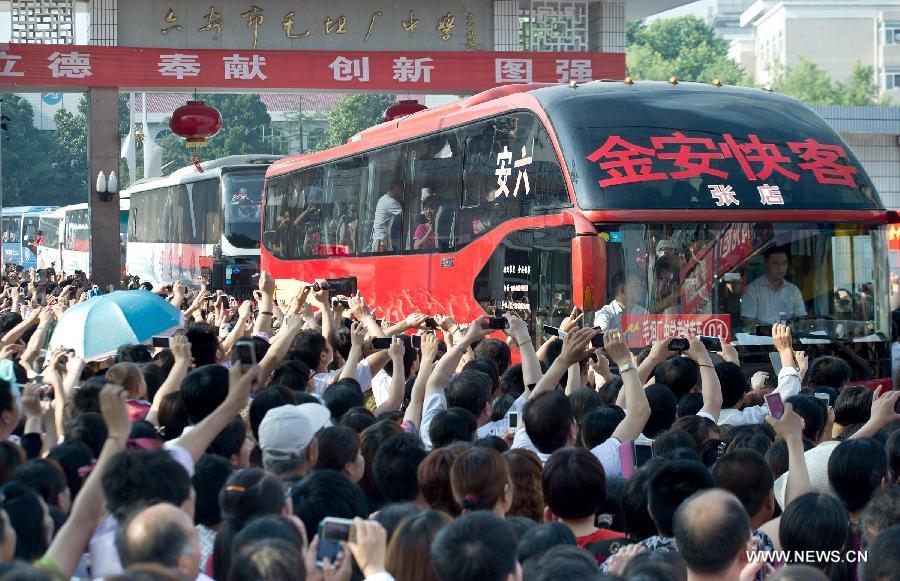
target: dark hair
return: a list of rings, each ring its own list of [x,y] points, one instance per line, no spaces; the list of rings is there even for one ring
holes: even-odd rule
[[[149,348],[145,345],[141,344],[130,344],[119,346],[116,352],[115,363],[130,362],[140,364],[152,361],[152,355]]]
[[[226,426],[216,437],[209,446],[208,452],[221,456],[229,460],[234,455],[239,455],[247,437],[246,425],[242,419],[238,417],[230,421]]]
[[[756,451],[748,449],[740,449],[725,455],[716,462],[712,469],[712,473],[716,486],[730,492],[736,496],[748,514],[752,518],[760,511],[774,484],[774,477],[764,457]]]
[[[213,565],[213,578],[218,579],[225,579],[229,577],[234,537],[253,519],[260,516],[281,514],[286,504],[285,496],[282,485],[275,476],[256,468],[249,468],[233,473],[219,495],[219,502],[223,523],[222,527],[216,536],[212,559]]]
[[[564,448],[553,453],[545,465],[542,477],[542,488],[546,504],[557,517],[565,519],[579,519],[598,513],[606,498],[606,480],[602,464],[592,453],[583,448]]]
[[[107,508],[120,522],[124,522],[127,514],[146,505],[162,502],[167,502],[179,507],[189,497],[191,484],[187,471],[165,450],[138,450],[120,452],[111,459],[108,469],[102,474],[102,487],[107,500]]]
[[[288,360],[283,362],[277,367],[273,373],[269,383],[271,385],[283,385],[294,391],[302,392],[306,392],[306,386],[313,374],[313,372],[307,364],[299,360]]]
[[[509,450],[505,454],[509,467],[514,492],[512,502],[507,516],[519,516],[528,518],[536,522],[543,522],[544,498],[542,484],[543,465],[539,457],[530,450],[520,448]]]
[[[294,338],[292,344],[291,349],[295,354],[293,358],[301,361],[307,365],[312,371],[318,371],[322,355],[327,349],[327,342],[324,336],[317,332],[309,331],[303,331]]]
[[[418,494],[417,472],[419,464],[425,459],[426,453],[419,439],[409,434],[401,433],[388,439],[382,444],[374,455],[373,466],[373,476],[382,495],[390,502],[414,501]]]
[[[873,395],[866,387],[860,386],[846,387],[838,396],[834,403],[834,422],[845,427],[855,424],[863,424],[867,422],[870,417]]]
[[[440,581],[504,581],[508,575],[516,570],[517,563],[515,554],[512,549],[515,545],[515,537],[511,526],[502,519],[491,513],[484,511],[479,511],[474,513],[461,516],[439,532],[431,546],[431,553],[437,577]]]
[[[900,524],[900,486],[890,486],[876,491],[860,516],[859,523],[859,530],[861,548],[865,549],[881,532],[893,526]]]
[[[81,387],[75,390],[68,403],[65,404],[65,416],[69,421],[87,413],[95,413],[99,415],[100,410],[99,401],[99,394],[107,381],[103,378],[98,378],[94,377],[81,384]]]
[[[523,563],[532,558],[540,558],[551,549],[559,545],[577,546],[577,539],[569,527],[559,522],[549,522],[539,524],[531,528],[520,538],[517,549],[518,560]]]
[[[828,460],[828,474],[829,482],[837,497],[841,500],[848,511],[855,512],[864,508],[874,491],[880,487],[882,481],[887,474],[887,460],[884,449],[877,441],[871,438],[864,438],[844,441],[834,448]]]
[[[671,429],[657,435],[656,439],[653,442],[652,447],[654,456],[673,459],[677,452],[688,452],[688,459],[693,459],[699,462],[701,460],[694,441],[688,433],[679,429]],[[693,455],[689,454],[693,451]]]
[[[385,566],[396,581],[431,581],[437,579],[430,553],[431,544],[440,530],[451,522],[451,517],[444,513],[432,510],[428,510],[409,517],[402,521],[394,533],[387,548]]]
[[[267,539],[250,544],[236,547],[237,551],[229,574],[228,581],[240,581],[251,579],[263,581],[304,581],[306,577],[304,561],[299,547],[280,539]]]
[[[666,385],[657,383],[645,389],[645,393],[648,399],[651,411],[650,417],[648,419],[643,430],[643,434],[650,439],[654,438],[661,432],[670,428],[676,419],[677,403],[677,398],[670,388]]]
[[[332,426],[320,431],[317,437],[318,441],[318,454],[314,470],[328,469],[339,471],[343,470],[346,464],[355,460],[360,451],[359,434],[350,428],[342,426]]]
[[[349,410],[355,407],[360,407],[365,405],[365,398],[361,392],[360,385],[355,379],[343,379],[329,386],[323,395],[325,403],[331,413],[332,418],[336,421],[340,421],[343,415]]]
[[[516,363],[508,368],[504,373],[502,373],[499,380],[500,390],[502,394],[517,397],[523,394],[525,389],[523,370],[521,363]]]
[[[280,540],[288,543],[298,548],[303,546],[303,539],[298,529],[292,521],[283,515],[268,515],[252,519],[233,539],[233,550],[237,550],[252,543],[267,540]]]
[[[485,405],[489,403],[491,398],[491,381],[489,376],[482,372],[474,370],[468,370],[462,372],[452,379],[445,389],[445,393],[448,407],[460,407],[468,411],[477,418],[484,412]]]
[[[676,551],[663,552],[648,551],[635,555],[626,566],[623,574],[624,578],[639,581],[686,581],[688,575],[687,566],[683,558]]]
[[[271,385],[258,393],[251,401],[249,408],[248,417],[251,430],[255,440],[258,441],[259,437],[259,427],[265,415],[269,410],[286,405],[297,405],[297,401],[294,393],[288,387],[281,385]]]
[[[657,364],[654,370],[654,376],[657,382],[666,386],[670,389],[677,399],[692,391],[697,384],[699,379],[699,365],[694,361],[685,357],[672,357]]]
[[[365,467],[363,477],[357,484],[362,489],[370,503],[371,512],[375,512],[384,499],[380,491],[374,475],[374,458],[381,445],[389,438],[404,433],[403,428],[396,422],[385,420],[380,420],[360,433],[360,449],[365,461]]]
[[[187,374],[182,382],[180,391],[182,400],[190,422],[195,425],[211,414],[220,404],[224,402],[228,392],[229,377],[228,370],[222,366],[213,364],[199,367]]]
[[[195,467],[195,472],[192,481],[196,494],[194,520],[195,524],[203,525],[211,528],[219,525],[222,521],[219,499],[220,493],[233,472],[229,463],[224,457],[206,453],[202,455]]]
[[[837,389],[833,387],[827,386],[816,386],[815,388],[811,388],[813,392],[813,395],[823,393],[829,396],[829,401],[828,406],[834,406],[839,394]]]
[[[581,426],[586,413],[603,406],[603,399],[593,388],[585,386],[576,389],[568,396],[572,405],[574,418],[577,425]]]
[[[867,547],[867,560],[860,564],[860,581],[884,581],[896,578],[897,571],[900,570],[900,553],[897,549],[900,544],[900,525],[894,525],[883,532]]]
[[[571,428],[574,418],[571,403],[567,397],[556,390],[543,392],[529,399],[526,403],[523,410],[523,419],[527,434],[536,448],[542,453],[549,454],[567,445]]]
[[[64,442],[52,449],[46,458],[57,461],[65,474],[72,499],[74,500],[81,488],[82,484],[82,480],[79,474],[79,469],[83,467],[91,465],[93,457],[92,451],[85,443],[73,440]]]
[[[679,552],[690,570],[702,574],[710,574],[724,572],[745,547],[750,535],[750,520],[744,508],[732,494],[719,492],[705,493],[701,492],[683,502],[675,513],[674,522],[674,534]],[[716,507],[708,506],[715,501]],[[697,507],[702,503],[707,506]]]
[[[439,448],[450,445],[456,442],[473,442],[477,429],[477,420],[468,410],[458,407],[452,407],[438,413],[432,420],[429,427],[429,435],[433,448]]]
[[[889,436],[885,447],[888,459],[891,474],[891,478],[894,484],[898,484],[898,479],[900,479],[900,430],[896,430]]]
[[[517,396],[510,394],[498,396],[491,405],[491,410],[490,421],[500,421],[504,419],[514,403],[516,402]]]
[[[614,405],[612,406],[604,406],[593,409],[587,412],[582,419],[580,432],[579,436],[581,445],[586,448],[591,449],[603,443],[610,438],[619,424],[625,417],[625,411]]]
[[[660,458],[653,458],[633,474],[631,478],[626,481],[622,494],[622,509],[626,534],[633,539],[644,539],[657,534],[656,526],[648,510],[648,482],[655,469],[670,461]]]
[[[730,452],[740,449],[749,448],[757,451],[762,454],[766,454],[768,450],[772,445],[775,434],[773,429],[767,424],[764,423],[733,426],[729,431],[723,435],[726,452]],[[818,408],[822,408],[811,396],[812,404]],[[803,402],[807,404],[810,402]]]
[[[788,471],[789,459],[787,445],[784,440],[779,439],[769,448],[765,455],[766,463],[770,468],[775,480]],[[812,443],[804,439],[804,452],[812,448]]]
[[[781,517],[778,532],[782,550],[788,551],[823,551],[842,550],[847,546],[850,530],[848,513],[838,500],[829,495],[812,492],[800,496],[787,505]],[[810,563],[829,573],[832,566],[823,561]]]
[[[623,379],[617,375],[598,388],[598,393],[601,397],[603,405],[610,406],[616,405],[618,395],[623,386]]]
[[[399,503],[385,506],[382,510],[378,511],[372,518],[383,526],[387,533],[387,540],[389,543],[393,535],[402,522],[415,515],[420,514],[424,510],[413,503]]]
[[[599,579],[599,569],[595,558],[588,552],[580,548],[567,545],[563,545],[552,548],[538,558],[534,558],[523,564],[523,569],[527,579],[537,581],[563,581],[571,579]]]
[[[146,386],[146,400],[152,402],[157,392],[164,382],[170,370],[165,370],[159,365],[151,362],[140,365],[140,370]]]
[[[473,351],[475,361],[483,359],[496,363],[498,370],[498,376],[503,374],[509,369],[511,361],[511,351],[508,345],[502,340],[491,338],[486,338],[479,342]]]
[[[454,497],[459,504],[463,512],[483,510],[492,510],[510,486],[511,479],[509,465],[505,458],[498,451],[488,448],[479,448],[473,447],[463,452],[454,462],[451,468],[451,484]]]
[[[425,501],[432,509],[444,511],[452,516],[458,516],[461,512],[460,507],[453,495],[450,477],[451,468],[454,462],[469,446],[465,444],[458,444],[431,451],[419,465],[417,471],[417,480],[419,491]]]
[[[491,397],[499,391],[499,380],[500,374],[497,362],[490,358],[485,358],[477,359],[468,362],[461,371],[477,371],[483,373],[489,377],[491,382]]]
[[[814,360],[810,365],[808,375],[809,380],[808,385],[813,388],[821,386],[825,386],[839,389],[850,381],[852,371],[848,363],[841,358],[830,356],[821,356]]]
[[[484,447],[493,449],[501,453],[505,453],[510,449],[508,444],[500,436],[494,435],[489,435],[476,440],[473,445],[476,447]]]
[[[10,441],[0,441],[0,485],[4,484],[10,480],[14,471],[27,461],[27,456],[25,451],[18,445]]]
[[[676,412],[676,417],[679,418],[689,417],[697,414],[702,408],[704,404],[703,400],[703,396],[701,393],[691,392],[683,396],[678,400]]]
[[[714,431],[717,436],[720,428],[714,421],[707,417],[696,415],[691,415],[679,418],[674,422],[672,428],[683,431],[690,436],[698,453],[702,455],[705,449],[706,442],[711,439],[710,430]]]
[[[188,531],[178,522],[173,519],[161,519],[152,523],[152,529],[138,539],[131,539],[128,534],[128,529],[132,520],[141,513],[135,512],[129,520],[121,524],[116,534],[115,543],[123,567],[141,563],[152,563],[159,564],[172,569],[176,568],[179,560],[190,545],[190,539]]]
[[[186,328],[185,335],[190,344],[192,355],[195,365],[199,368],[203,366],[215,364],[219,345],[217,329],[211,325],[200,323],[195,323],[190,325]]]
[[[652,474],[647,484],[648,507],[659,534],[665,536],[672,536],[675,511],[682,502],[695,493],[704,489],[711,488],[715,485],[712,476],[702,463],[688,460],[677,460],[659,466]]]
[[[4,485],[0,491],[4,499],[1,508],[6,510],[11,526],[15,530],[17,537],[15,557],[31,562],[41,557],[48,548],[48,544],[44,527],[44,509],[39,495],[25,484],[13,481]]]
[[[0,315],[0,333],[4,334],[4,335],[23,322],[22,316],[19,313],[11,312]]]
[[[160,434],[167,440],[171,440],[176,439],[181,436],[184,430],[190,423],[185,405],[180,391],[166,394],[161,401],[157,417],[160,428]]]
[[[763,252],[763,257],[766,262],[772,256],[776,254],[781,254],[785,256],[790,261],[791,255],[789,250],[786,246],[773,245]]]
[[[12,411],[14,406],[18,405],[14,396],[12,386],[7,380],[0,379],[0,412],[5,411]]]
[[[340,421],[341,425],[347,426],[360,434],[367,428],[373,425],[378,421],[373,413],[366,408],[361,406],[352,408],[343,415]]]
[[[60,465],[52,460],[33,459],[20,466],[13,474],[12,481],[21,483],[38,493],[49,506],[59,506],[59,496],[67,487],[64,473]]]
[[[330,470],[318,470],[310,473],[294,488],[292,497],[294,514],[302,520],[306,528],[307,538],[313,538],[322,519],[328,516],[351,519],[355,517],[365,518],[369,515],[366,499],[360,489],[339,472]]]
[[[722,396],[722,409],[736,408],[747,389],[747,382],[743,372],[738,364],[727,362],[723,362],[715,365],[715,371],[717,375],[721,386]]]

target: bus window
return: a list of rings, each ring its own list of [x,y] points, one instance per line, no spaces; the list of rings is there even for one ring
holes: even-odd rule
[[[55,249],[59,244],[59,238],[60,220],[57,218],[42,217],[40,220],[40,230],[42,231],[44,240],[43,247]]]
[[[402,218],[405,186],[404,177],[404,163],[401,159],[401,146],[393,146],[371,152],[368,157],[368,186],[363,192],[360,208],[361,221],[359,234],[362,238],[362,252],[381,253],[398,251],[401,236]]]
[[[184,236],[187,242],[203,244],[220,244],[223,232],[219,180],[211,179],[193,183],[189,198],[190,207],[187,200],[183,201],[185,208],[182,212],[184,217]]]
[[[225,236],[229,243],[239,248],[259,248],[260,217],[262,189],[265,171],[261,170],[244,170],[223,172],[222,179],[225,207]]]
[[[455,247],[455,217],[460,204],[462,163],[455,130],[407,143],[405,155],[408,166],[408,187],[404,206],[406,230],[405,249],[415,252],[449,251]]]
[[[3,240],[4,243],[20,243],[21,216],[14,216],[12,217],[6,217],[2,218]]]

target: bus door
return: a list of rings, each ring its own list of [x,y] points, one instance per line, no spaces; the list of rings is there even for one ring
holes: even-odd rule
[[[2,248],[4,261],[16,265],[21,265],[21,222],[22,218],[21,215],[11,215],[2,217]]]
[[[570,315],[573,307],[572,296],[571,242],[575,235],[574,228],[568,226],[537,229],[533,230],[534,242],[532,257],[531,280],[532,288],[533,334],[536,338],[541,336],[544,325],[558,327],[564,318]]]
[[[22,242],[21,248],[22,262],[22,266],[26,269],[37,268],[37,256],[36,258],[37,249],[35,241],[39,227],[39,216],[35,215],[24,215],[22,218],[22,234],[21,238]]]

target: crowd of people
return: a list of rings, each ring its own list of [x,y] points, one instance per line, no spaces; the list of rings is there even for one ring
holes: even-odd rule
[[[101,360],[85,361],[67,349],[44,351],[49,329],[69,308],[95,291],[83,277],[60,277],[43,285],[27,274],[5,279],[0,330],[0,579],[190,580],[549,581],[577,579],[674,580],[892,580],[900,577],[900,392],[851,385],[850,366],[836,357],[806,358],[794,349],[790,327],[776,323],[771,334],[781,365],[775,388],[766,388],[763,372],[749,378],[733,345],[709,353],[699,337],[689,337],[685,349],[668,337],[635,354],[607,316],[604,330],[582,326],[583,315],[574,311],[561,325],[562,334],[536,345],[524,320],[508,313],[502,326],[484,315],[466,324],[438,314],[412,314],[401,321],[378,321],[363,296],[331,297],[326,285],[303,286],[294,297],[276,297],[274,280],[263,272],[253,299],[242,302],[180,285],[128,292],[159,292],[183,312],[186,323],[163,347],[128,344]]]

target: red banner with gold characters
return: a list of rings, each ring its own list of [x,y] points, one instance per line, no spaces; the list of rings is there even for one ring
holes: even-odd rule
[[[124,88],[315,89],[322,90],[473,93],[506,84],[529,83],[563,83],[608,78],[623,78],[625,74],[624,53],[562,52],[444,52],[327,51],[204,50],[58,45],[0,44],[0,87],[120,87]]]
[[[719,338],[723,342],[729,340],[731,325],[731,316],[727,314],[622,314],[622,329],[625,334],[628,346],[632,348],[643,348],[651,345],[660,340],[671,337],[707,336]]]

